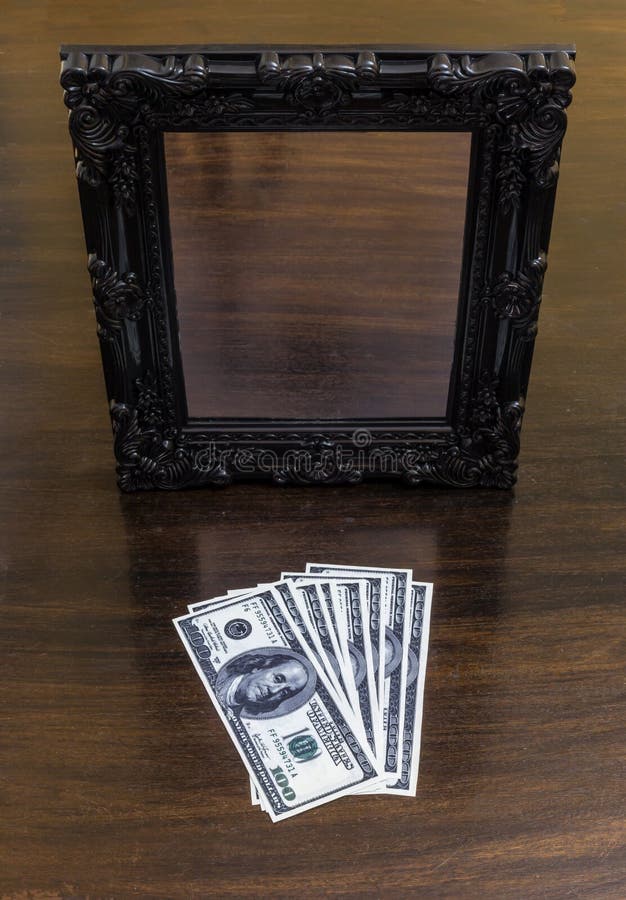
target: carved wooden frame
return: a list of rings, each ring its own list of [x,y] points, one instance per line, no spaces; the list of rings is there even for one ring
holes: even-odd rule
[[[96,316],[113,427],[119,486],[125,491],[227,484],[235,478],[266,477],[278,483],[356,483],[367,477],[397,477],[412,485],[427,481],[447,485],[509,488],[515,483],[520,429],[534,343],[566,115],[575,78],[573,48],[549,47],[496,52],[437,51],[433,48],[214,47],[132,48],[63,47],[61,79],[74,149]],[[261,130],[472,131],[473,146],[456,348],[446,419],[306,421],[188,420],[177,337],[163,150],[163,131]]]

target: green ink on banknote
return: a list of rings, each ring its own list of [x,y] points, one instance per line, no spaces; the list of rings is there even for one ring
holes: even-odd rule
[[[289,750],[298,760],[303,762],[315,758],[319,753],[319,748],[317,743],[313,737],[309,736],[299,736],[292,739],[288,745]]]

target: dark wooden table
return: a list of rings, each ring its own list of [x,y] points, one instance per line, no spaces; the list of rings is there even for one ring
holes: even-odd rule
[[[538,3],[416,5],[403,0],[346,4],[238,3],[46,3],[36,0],[2,8],[4,45],[0,79],[3,343],[5,583],[1,637],[3,735],[0,896],[23,900],[68,897],[314,897],[332,895],[403,897],[621,898],[626,894],[624,840],[624,632],[623,593],[624,407],[623,93],[624,19],[613,0],[549,5]],[[403,490],[393,484],[322,490],[238,486],[223,492],[120,495],[115,485],[109,431],[64,108],[57,82],[59,43],[259,42],[507,44],[574,40],[579,45],[579,78],[566,141],[550,261],[524,430],[519,484],[514,492]],[[413,566],[416,575],[435,582],[420,780],[416,800],[348,798],[276,826],[250,805],[244,771],[176,638],[170,619],[192,601],[299,567],[309,558]]]

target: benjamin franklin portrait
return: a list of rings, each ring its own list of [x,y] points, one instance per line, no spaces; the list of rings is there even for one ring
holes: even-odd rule
[[[402,645],[394,633],[389,627],[385,627],[384,646],[384,677],[387,678],[397,669],[401,662],[402,658]],[[374,670],[378,671],[379,660],[378,655],[373,647]]]
[[[237,715],[253,718],[269,718],[284,715],[306,703],[316,689],[316,675],[314,667],[303,655],[286,648],[260,648],[240,654],[222,667],[217,674],[215,689],[218,699],[222,706],[233,711]]]
[[[347,642],[350,663],[353,674],[355,685],[358,688],[365,678],[367,673],[366,661],[363,655],[357,647],[350,641]]]

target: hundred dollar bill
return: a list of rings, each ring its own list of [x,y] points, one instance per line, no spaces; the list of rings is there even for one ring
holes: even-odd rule
[[[361,712],[358,708],[359,699],[353,677],[347,684],[347,676],[353,672],[347,672],[337,637],[334,605],[336,601],[331,594],[330,584],[320,576],[312,576],[305,573],[281,573],[281,581],[289,580],[292,584],[293,597],[310,630],[316,633],[321,646],[315,650],[321,658],[325,673],[341,699],[345,698],[346,704],[352,702],[354,712]],[[382,737],[382,729],[373,727],[366,735],[363,719],[351,722],[360,737],[364,737],[376,752],[378,748],[374,743],[374,737],[381,743]],[[228,590],[226,597],[239,596],[249,593],[255,588]],[[251,793],[253,805],[263,805],[251,779]],[[189,605],[190,611],[205,608],[208,604],[206,602]],[[259,584],[256,589],[266,589],[272,584]],[[344,637],[346,651],[348,652],[347,633]],[[374,712],[375,721],[374,726],[378,725],[378,718]]]
[[[334,684],[345,703],[350,706],[351,692],[343,662],[343,655],[338,642],[334,605],[335,601],[331,593],[330,584],[324,579],[318,576],[311,576],[304,573],[281,573],[281,581],[288,580],[293,584],[293,594],[302,614],[306,616],[310,628],[317,633],[323,652],[325,673],[331,678],[334,674]],[[366,740],[362,722],[351,720],[354,728],[362,738]],[[264,805],[251,780],[251,794],[255,803]],[[241,589],[228,592],[228,597],[247,593],[252,589]],[[267,588],[269,585],[258,585],[257,588]],[[356,704],[356,697],[352,696],[352,701]]]
[[[334,632],[326,619],[326,628],[320,623],[327,605],[322,601],[318,606],[315,602],[310,590],[316,588],[310,576],[305,576],[309,584],[300,586],[294,581],[290,581],[291,590],[279,582],[260,584],[255,588],[235,589],[229,590],[225,597],[218,597],[208,601],[197,602],[188,606],[189,612],[198,612],[223,601],[227,598],[246,595],[259,590],[266,590],[275,586],[281,593],[295,619],[305,641],[311,650],[322,663],[324,671],[336,693],[335,699],[338,705],[342,706],[351,724],[361,739],[366,739],[362,721],[354,719],[347,697],[343,680],[336,677],[343,673],[339,661],[341,657],[336,646],[331,644],[332,649],[326,658],[326,637],[334,637]],[[253,805],[260,805],[265,810],[263,799],[259,795],[251,777],[251,794]],[[293,603],[294,599],[299,608],[294,616]],[[281,582],[288,580],[289,576],[281,574]],[[298,616],[307,615],[306,623]]]
[[[367,622],[366,587],[364,583],[355,579],[331,579],[327,610],[332,611],[340,652],[342,678],[350,705],[358,717],[370,747],[375,752],[378,741],[375,734],[375,726],[378,716],[378,712],[371,652],[371,647],[366,639],[365,624]]]
[[[336,687],[338,693],[347,699],[347,694],[342,672],[339,650],[333,627],[329,619],[327,606],[323,596],[320,591],[320,585],[313,581],[289,579],[294,586],[293,591],[295,599],[302,613],[306,618],[311,630],[315,632],[322,648],[324,665],[329,679]]]
[[[367,625],[369,617],[367,602],[367,586],[364,581],[353,579],[333,579],[327,583],[329,590],[325,596],[324,611],[328,616],[333,615],[333,626],[328,633],[329,640],[334,630],[336,636],[340,663],[338,667],[345,693],[353,709],[358,716],[367,740],[374,753],[378,753],[381,742],[381,734],[376,728],[379,719],[372,651],[368,638]],[[301,576],[293,580],[296,586],[309,585],[314,589],[316,578],[306,575],[304,583]],[[323,577],[318,587],[324,587]]]
[[[322,666],[323,671],[329,683],[329,689],[334,689],[334,699],[343,711],[355,732],[361,740],[365,739],[373,747],[371,736],[366,729],[365,723],[361,717],[355,718],[354,713],[361,712],[356,705],[356,690],[354,698],[355,707],[351,707],[345,693],[339,685],[335,673],[342,671],[338,659],[331,654],[327,656],[324,643],[325,634],[323,612],[324,602],[320,604],[315,584],[298,584],[281,576],[281,580],[289,583],[257,584],[257,591],[275,587],[279,592],[310,653],[314,654]],[[266,804],[260,799],[261,806],[265,809]],[[335,662],[334,667],[331,660]]]
[[[405,706],[404,729],[402,744],[402,767],[400,779],[386,787],[381,785],[374,789],[368,789],[368,792],[394,794],[404,796],[415,796],[418,778],[423,710],[423,702],[433,588],[433,584],[413,582],[411,591],[410,628],[408,648],[407,680]],[[253,802],[259,803],[254,787],[252,791]]]
[[[341,688],[354,710],[358,711],[358,699],[352,669],[349,665],[349,653],[347,639],[347,630],[344,626],[340,632],[337,614],[345,615],[344,611],[339,605],[340,600],[333,592],[328,578],[324,576],[301,573],[281,573],[281,578],[288,578],[296,584],[316,585],[321,603],[320,608],[320,615],[325,626],[326,633],[325,638],[328,642],[328,655],[331,660],[331,665],[333,659],[337,661],[336,669]]]
[[[240,597],[234,597],[174,620],[178,632],[269,813],[273,821],[279,821],[379,781],[379,773],[375,759],[365,742],[359,740],[343,712],[336,704],[318,661],[308,653],[278,589],[272,588]]]
[[[329,583],[318,583],[319,576],[312,576],[305,573],[296,573],[295,579],[288,573],[281,573],[281,581],[290,580],[292,584],[292,592],[302,614],[307,616],[307,622],[310,628],[317,633],[326,658],[322,659],[325,673],[338,690],[340,705],[342,699],[347,697],[348,691],[344,682],[345,673],[340,663],[342,656],[337,643],[333,604],[337,601],[332,597]],[[352,718],[351,723],[361,738],[365,738],[372,747],[374,735],[380,743],[382,733],[380,729],[373,734],[366,735],[362,720],[356,721]],[[227,592],[226,597],[240,596],[258,589],[266,589],[274,585],[270,584],[258,584],[256,588],[232,589]],[[252,805],[259,805],[266,811],[263,799],[259,794],[251,777],[250,784]],[[188,605],[189,611],[197,611],[217,602],[221,602],[225,598],[220,597],[210,600]],[[355,684],[351,683],[355,704],[357,700]],[[376,792],[384,790],[384,783],[380,783],[376,788]],[[319,655],[320,648],[311,648]],[[319,597],[318,591],[323,591],[323,596]],[[339,682],[339,686],[333,679],[333,675]],[[300,628],[304,628],[301,621]]]
[[[344,578],[348,577],[387,576],[393,577],[393,588],[383,611],[385,624],[384,651],[379,654],[379,668],[384,665],[383,720],[383,729],[385,752],[384,768],[389,777],[389,781],[394,783],[401,775],[402,757],[399,744],[403,733],[408,649],[405,633],[405,625],[412,574],[412,570],[368,567],[356,567],[315,563],[307,563],[306,571]]]
[[[274,587],[279,591],[295,627],[297,627],[308,648],[320,663],[331,688],[335,689],[335,699],[359,740],[366,740],[374,753],[375,749],[370,702],[367,685],[357,689],[353,666],[348,663],[349,683],[352,689],[353,700],[352,706],[333,678],[335,671],[343,671],[337,661],[334,668],[331,659],[327,659],[322,642],[323,630],[320,626],[322,621],[315,599],[318,593],[312,593],[311,588],[315,589],[315,585],[298,584],[288,579],[286,584],[278,583],[274,585],[262,584],[258,588]],[[341,620],[344,630],[344,643],[347,657],[351,658],[360,651],[349,642],[349,620],[352,616],[357,617],[356,607],[359,603],[360,593],[364,588],[361,582],[345,582],[335,581],[333,587],[340,586],[337,590],[343,589],[346,593],[340,596],[336,594],[332,599],[332,608],[344,611]],[[348,610],[350,599],[355,610]],[[359,686],[362,679],[358,679]]]
[[[376,691],[376,683],[368,625],[369,611],[367,600],[367,587],[364,581],[335,580],[331,585],[331,590],[335,591],[339,598],[339,609],[343,608],[348,659],[347,665],[352,676],[358,709],[369,745],[377,757],[383,753],[382,741],[384,735],[377,730],[378,718],[378,701]]]
[[[377,673],[376,684],[377,696],[381,711],[381,728],[382,726],[382,702],[384,694],[384,668],[377,665],[381,652],[381,647],[384,648],[385,625],[383,611],[387,607],[394,583],[393,576],[369,576],[361,579],[367,586],[367,598],[369,613],[369,637],[372,651],[374,666]]]
[[[340,667],[348,701],[355,714],[359,715],[360,711],[359,699],[354,676],[354,671],[350,662],[347,620],[347,597],[345,591],[337,589],[337,581],[329,582],[330,594],[324,597],[329,617],[332,621],[337,639],[339,650]]]
[[[393,784],[389,783],[384,792],[415,797],[418,775],[424,692],[433,584],[412,582],[412,590],[408,647],[408,655],[404,726],[402,745],[402,766],[400,778]]]
[[[385,628],[384,611],[389,605],[394,585],[394,576],[369,576],[359,578],[367,587],[367,604],[369,611],[368,623],[369,627],[369,638],[376,677],[376,688],[377,702],[379,709],[379,722],[376,729],[382,733],[382,717],[384,690],[384,668],[378,665],[382,645],[384,649]],[[310,573],[306,577],[310,578],[314,577],[323,580],[326,576]],[[286,577],[283,572],[282,577]]]
[[[358,731],[360,738],[366,737],[366,733],[364,725],[359,715],[359,709],[351,707],[345,694],[338,686],[334,676],[335,671],[330,660],[327,661],[317,624],[311,624],[308,614],[307,605],[310,600],[310,594],[292,581],[287,580],[273,585],[262,585],[261,588],[274,587],[280,594],[293,624],[298,630],[309,651],[315,658],[320,665],[327,682],[328,688],[333,692],[335,701],[341,709],[354,730]]]

